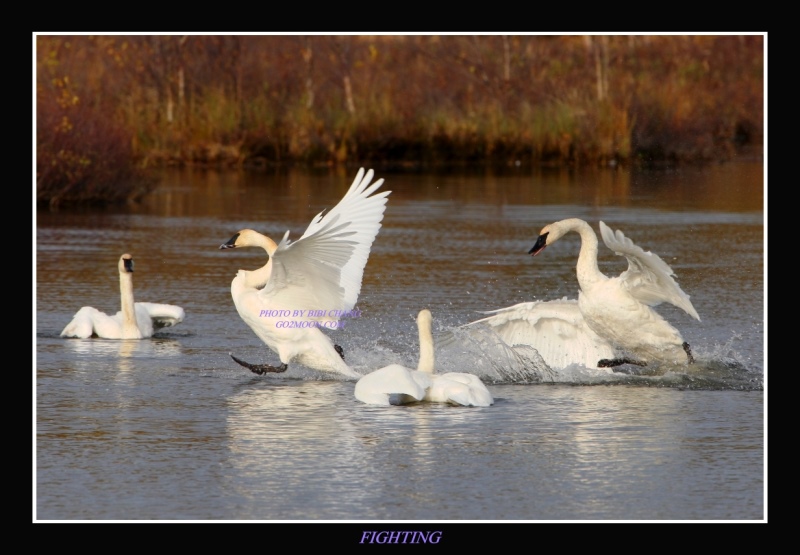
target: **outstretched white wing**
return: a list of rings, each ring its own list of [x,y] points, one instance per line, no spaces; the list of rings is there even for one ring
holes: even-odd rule
[[[159,303],[141,302],[135,302],[135,308],[138,321],[144,316],[150,319],[152,328],[156,331],[161,328],[174,326],[182,322],[185,317],[185,312],[183,308],[175,305]]]
[[[615,359],[615,351],[611,344],[599,336],[588,327],[578,307],[577,301],[564,298],[559,300],[526,302],[490,312],[491,316],[469,323],[465,327],[480,324],[487,324],[508,346],[523,345],[534,347],[550,368],[561,369],[573,364],[579,364],[595,370],[600,359]]]
[[[348,311],[355,307],[361,287],[364,270],[372,244],[380,228],[389,191],[373,194],[383,183],[383,178],[370,185],[374,173],[371,169],[366,173],[362,167],[342,200],[327,213],[323,212],[314,217],[302,237],[294,242],[289,240],[287,231],[272,257],[273,266],[271,278],[260,294],[271,297],[280,290],[280,305],[297,310],[325,311],[326,316],[335,310]]]
[[[625,256],[629,264],[628,269],[618,277],[634,298],[650,306],[656,306],[664,301],[680,308],[699,321],[700,317],[690,301],[689,297],[680,287],[673,278],[674,273],[668,264],[663,261],[658,255],[644,250],[636,245],[620,231],[613,232],[602,220],[600,224],[601,235],[607,247],[618,255]]]
[[[119,311],[113,315],[108,315],[92,307],[87,306],[81,308],[61,333],[61,337],[89,338],[94,335],[107,339],[118,339],[123,338],[123,312]],[[185,314],[184,309],[178,306],[160,303],[136,302],[134,306],[137,325],[142,337],[151,337],[154,332],[162,328],[176,325],[183,321]]]
[[[62,331],[60,337],[89,338],[99,330],[97,333],[101,337],[112,338],[119,337],[120,333],[120,324],[112,317],[92,307],[86,306],[80,309]]]

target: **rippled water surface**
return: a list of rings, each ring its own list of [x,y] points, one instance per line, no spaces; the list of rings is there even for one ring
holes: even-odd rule
[[[164,173],[162,186],[137,207],[36,212],[35,461],[35,520],[527,520],[765,520],[765,451],[764,208],[761,164],[741,164],[670,172],[523,172],[447,175],[380,173],[391,191],[385,217],[367,264],[358,305],[362,315],[332,334],[355,370],[364,373],[393,362],[416,366],[418,349],[414,316],[423,307],[433,311],[439,369],[476,373],[488,384],[496,403],[485,409],[421,404],[386,407],[365,406],[353,397],[353,384],[294,364],[286,373],[257,376],[232,362],[230,352],[248,361],[276,363],[277,359],[239,318],[229,294],[236,269],[263,266],[264,254],[254,249],[220,251],[217,247],[242,228],[251,227],[276,239],[289,229],[297,239],[314,215],[339,201],[356,172],[255,174],[176,171]],[[701,317],[700,323],[671,305],[658,308],[692,346],[698,364],[643,373],[629,370],[606,376],[577,366],[548,372],[495,346],[465,339],[457,328],[487,311],[525,301],[577,296],[578,235],[568,235],[535,259],[526,254],[544,225],[567,217],[606,222],[670,264]],[[135,300],[178,304],[186,310],[186,321],[143,341],[61,339],[58,333],[82,305],[114,313],[120,308],[116,261],[124,251],[135,256]],[[600,269],[611,276],[624,271],[625,261],[601,245]]]

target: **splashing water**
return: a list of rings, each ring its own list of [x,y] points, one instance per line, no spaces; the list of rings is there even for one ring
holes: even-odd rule
[[[748,368],[733,348],[736,338],[707,352],[702,349],[696,351],[695,363],[691,365],[651,365],[644,367],[625,365],[613,369],[592,369],[579,364],[572,364],[562,368],[550,368],[534,348],[526,345],[507,346],[490,328],[452,328],[437,336],[437,370],[441,372],[453,371],[474,373],[489,383],[502,384],[533,384],[564,383],[580,385],[601,385],[617,384],[700,389],[763,390],[763,372]]]

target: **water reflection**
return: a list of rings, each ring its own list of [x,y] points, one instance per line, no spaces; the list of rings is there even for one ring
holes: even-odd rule
[[[99,357],[116,357],[123,361],[133,358],[140,357],[165,358],[181,356],[182,352],[180,341],[173,339],[150,339],[139,340],[117,340],[95,339],[65,339],[63,344],[79,358],[84,357],[91,359]]]
[[[403,407],[378,407],[353,403],[351,383],[293,381],[280,383],[249,382],[228,399],[227,421],[229,478],[228,487],[240,494],[269,500],[275,510],[269,512],[284,518],[330,518],[338,514],[354,518],[381,518],[374,511],[376,505],[395,499],[386,510],[414,513],[419,509],[412,504],[424,501],[433,491],[426,492],[424,484],[433,477],[469,473],[447,453],[456,445],[459,449],[473,441],[474,429],[492,415],[481,415],[483,409],[422,403]],[[293,511],[300,498],[305,509],[302,513]],[[265,468],[272,469],[269,479],[265,479]],[[265,517],[263,512],[250,517]],[[398,496],[397,488],[404,489]]]
[[[555,168],[465,171],[461,174],[413,174],[378,171],[378,176],[386,178],[388,190],[392,190],[390,205],[401,206],[421,198],[444,202],[456,209],[474,204],[490,209],[510,205],[572,205],[626,208],[658,205],[670,210],[763,211],[764,185],[762,163],[743,162],[701,168],[685,168],[669,171]],[[313,172],[288,168],[267,175],[184,168],[164,170],[163,179],[170,186],[158,188],[137,210],[157,211],[163,215],[180,217],[222,214],[231,219],[245,213],[264,223],[272,220],[276,205],[287,220],[306,222],[323,208],[334,204],[346,191],[352,178],[351,169],[343,168]],[[476,180],[481,183],[480,189],[474,186]]]
[[[335,514],[339,507],[361,506],[359,491],[350,485],[360,474],[365,454],[350,417],[348,408],[352,400],[336,382],[312,382],[296,381],[268,384],[254,381],[227,398],[228,473],[227,487],[244,496],[269,499],[280,518],[320,519]],[[276,469],[271,479],[264,480],[264,468]],[[291,508],[298,505],[298,498],[302,499],[303,513],[296,512]],[[262,513],[245,518],[264,518]],[[352,384],[344,388],[352,394]]]

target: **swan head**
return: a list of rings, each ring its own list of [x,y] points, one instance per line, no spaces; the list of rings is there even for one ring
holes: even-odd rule
[[[430,329],[432,324],[432,316],[431,312],[427,309],[423,309],[418,313],[417,320],[418,327],[424,330],[426,329]]]
[[[126,253],[121,256],[119,262],[118,267],[120,274],[133,273],[134,269],[134,264],[133,259],[131,255]]]
[[[565,233],[557,223],[553,223],[546,226],[542,229],[533,247],[529,250],[528,254],[535,256],[543,251],[545,247],[554,242]]]
[[[585,223],[575,218],[571,218],[546,225],[541,231],[533,247],[529,250],[528,254],[535,256],[543,251],[543,249],[559,239],[568,232],[579,229],[580,224]]]
[[[258,232],[251,229],[243,229],[236,233],[227,241],[218,247],[221,250],[245,247],[260,247],[265,249],[271,255],[277,249],[277,245],[273,240]]]
[[[230,239],[221,245],[220,245],[219,249],[222,250],[240,247],[247,246],[245,243],[247,235],[250,230],[242,230],[233,235]]]

